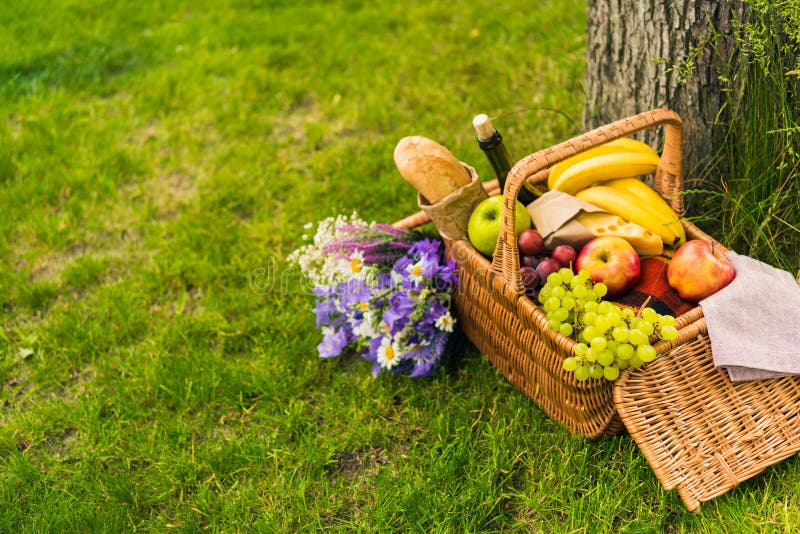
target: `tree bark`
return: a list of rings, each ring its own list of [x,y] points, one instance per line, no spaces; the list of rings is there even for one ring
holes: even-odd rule
[[[735,21],[746,21],[747,11],[741,0],[713,2],[701,0],[588,0],[586,100],[583,119],[585,130],[650,109],[664,107],[674,110],[683,119],[683,174],[686,187],[692,187],[692,179],[713,153],[715,117],[724,110],[725,93],[736,80],[720,78],[721,73],[736,72],[739,68],[734,36]],[[660,132],[650,130],[639,137],[657,148]]]

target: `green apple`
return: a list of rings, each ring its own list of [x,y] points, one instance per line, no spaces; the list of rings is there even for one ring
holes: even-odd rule
[[[468,237],[474,248],[486,257],[492,257],[496,246],[500,231],[503,206],[503,195],[495,195],[480,202],[473,210],[468,222]],[[515,212],[515,226],[516,238],[523,231],[531,227],[531,218],[524,205],[517,200]],[[512,243],[516,246],[516,240]]]

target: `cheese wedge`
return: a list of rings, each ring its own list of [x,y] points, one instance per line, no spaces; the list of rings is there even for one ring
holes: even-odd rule
[[[581,212],[575,219],[596,236],[617,236],[626,239],[640,256],[649,256],[660,255],[663,251],[663,242],[661,238],[639,225],[607,212]]]

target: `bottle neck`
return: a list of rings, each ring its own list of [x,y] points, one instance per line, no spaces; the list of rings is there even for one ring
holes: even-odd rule
[[[504,184],[507,175],[512,166],[509,154],[505,146],[502,142],[502,136],[495,130],[491,138],[487,139],[478,138],[479,147],[484,151],[498,179]]]
[[[477,138],[479,146],[485,154],[497,178],[502,192],[505,188],[505,183],[509,172],[513,166],[510,156],[505,145],[502,141],[502,137],[496,129],[492,128],[485,116],[479,116],[475,118],[483,117],[484,120],[472,121],[478,134]],[[525,205],[531,203],[541,194],[532,186],[524,182],[518,193],[518,200]],[[480,135],[485,135],[491,130],[491,134],[488,138],[484,138]]]
[[[479,146],[482,150],[486,151],[495,150],[499,146],[506,150],[502,142],[502,137],[497,130],[493,130],[492,136],[487,139],[485,139],[478,137]]]

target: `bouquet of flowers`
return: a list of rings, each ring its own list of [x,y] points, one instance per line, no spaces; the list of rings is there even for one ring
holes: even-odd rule
[[[456,320],[451,312],[451,290],[457,283],[456,263],[443,261],[440,241],[420,234],[395,228],[389,225],[363,222],[355,212],[349,216],[330,217],[320,222],[312,241],[290,253],[288,261],[297,265],[312,284],[316,302],[314,309],[317,328],[321,329],[323,337],[317,348],[320,358],[336,357],[347,351],[355,352],[373,363],[373,376],[385,371],[393,373],[408,373],[413,377],[428,376],[441,361],[449,334],[453,331]]]

